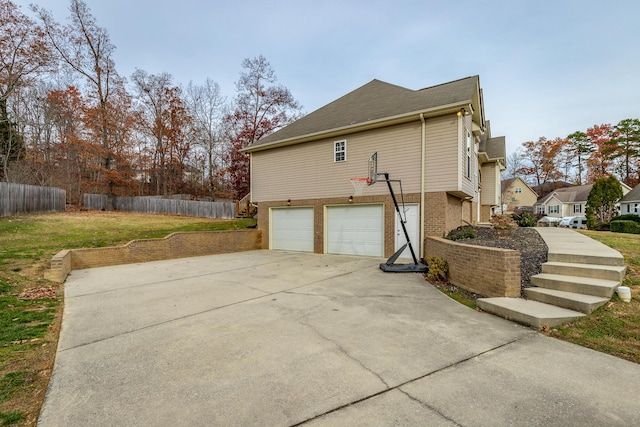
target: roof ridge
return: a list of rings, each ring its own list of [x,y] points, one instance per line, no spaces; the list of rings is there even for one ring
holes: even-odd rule
[[[472,75],[474,76],[469,76],[461,78],[451,81],[431,86],[426,87],[416,90],[416,92],[431,89],[438,87],[443,86],[454,83],[463,81],[465,80],[477,78],[479,81],[479,75]]]

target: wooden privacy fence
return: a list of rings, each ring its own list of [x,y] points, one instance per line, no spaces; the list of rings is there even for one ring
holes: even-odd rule
[[[12,183],[0,182],[0,217],[31,213],[36,213],[60,211],[65,211],[66,197],[66,191],[60,188],[36,186]]]
[[[231,219],[235,218],[235,203],[231,202],[215,202],[184,200],[168,199],[157,197],[123,197],[117,196],[113,197],[112,206],[109,206],[109,199],[107,195],[95,194],[84,194],[84,205],[86,209],[104,210],[102,209],[130,212],[161,214],[182,215],[194,217],[217,218]]]

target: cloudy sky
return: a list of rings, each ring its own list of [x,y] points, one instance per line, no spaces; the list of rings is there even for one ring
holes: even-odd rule
[[[273,0],[85,0],[98,24],[106,29],[117,48],[115,58],[118,73],[128,77],[137,68],[153,73],[169,72],[180,83],[201,83],[208,77],[219,83],[225,96],[233,98],[243,59],[263,55],[273,67],[281,84],[289,88],[306,112],[310,112],[363,85],[375,78],[412,89],[419,89],[473,75],[479,75],[485,98],[486,118],[491,120],[493,136],[506,135],[509,154],[525,141],[566,136],[577,130],[584,130],[595,124],[616,123],[625,118],[640,118],[640,38],[638,34],[639,0],[582,1],[548,0],[384,0]],[[58,22],[67,22],[69,0],[14,0],[26,13],[31,2],[51,11]]]

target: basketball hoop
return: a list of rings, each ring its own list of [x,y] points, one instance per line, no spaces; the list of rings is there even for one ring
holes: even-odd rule
[[[372,181],[368,178],[360,177],[356,177],[350,179],[352,185],[354,189],[354,196],[358,196],[362,195],[363,190],[365,186],[370,185],[368,184]]]

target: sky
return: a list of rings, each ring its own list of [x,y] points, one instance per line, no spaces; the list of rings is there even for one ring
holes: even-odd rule
[[[640,118],[640,37],[638,33],[639,0],[580,0],[437,0],[279,0],[275,1],[241,0],[84,0],[98,24],[106,29],[116,49],[114,57],[119,74],[127,78],[138,68],[153,74],[170,73],[177,83],[185,85],[190,81],[201,85],[208,77],[218,83],[227,99],[233,99],[244,59],[262,55],[269,61],[281,84],[288,88],[307,114],[375,79],[415,90],[479,74],[484,97],[486,119],[491,121],[492,136],[506,136],[508,155],[526,141],[566,136],[578,130],[583,131],[596,124],[617,123],[624,118]],[[67,23],[69,0],[12,0],[28,15],[31,2],[50,11],[58,22]]]

